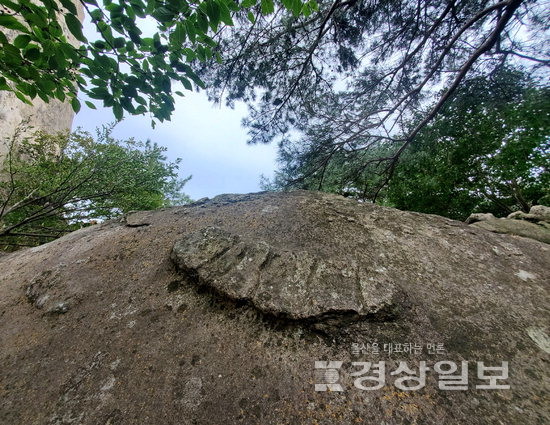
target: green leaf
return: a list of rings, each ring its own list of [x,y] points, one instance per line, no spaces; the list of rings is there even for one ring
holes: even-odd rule
[[[119,38],[114,39],[113,46],[117,49],[119,49],[126,46],[126,42],[125,38],[121,37],[117,37]]]
[[[138,45],[142,43],[142,41],[141,36],[140,38],[141,32],[137,29],[132,29],[128,31],[128,34],[132,42],[138,44]]]
[[[51,12],[58,12],[59,10],[59,6],[55,0],[42,0],[42,2],[49,13],[49,16],[52,17],[55,15]],[[33,10],[36,11],[36,9]]]
[[[77,15],[78,13],[77,9],[74,2],[71,0],[60,0],[61,4],[71,13],[74,15]]]
[[[227,25],[232,26],[234,25],[233,21],[231,17],[231,13],[228,7],[224,1],[223,0],[219,0],[218,4],[220,9],[220,17],[221,21]]]
[[[45,103],[48,103],[50,99],[50,97],[48,95],[41,91],[40,92],[39,90],[38,95]]]
[[[200,31],[206,34],[208,31],[208,21],[207,16],[204,12],[200,11],[198,12],[197,13],[197,24]]]
[[[188,36],[191,42],[194,43],[196,39],[197,31],[196,33],[195,27],[191,22],[187,21],[185,24]]]
[[[56,49],[55,54],[55,58],[59,69],[62,70],[66,69],[68,65],[67,61],[63,52],[61,49]]]
[[[191,82],[187,79],[185,78],[181,78],[180,80],[182,83],[185,89],[192,91],[192,86]],[[183,94],[182,95],[183,97]]]
[[[252,23],[254,24],[255,22],[255,17],[252,11],[249,11],[247,15],[248,20]]]
[[[97,109],[94,103],[93,103],[89,101],[85,101],[85,104],[91,109],[95,109],[93,110]]]
[[[24,53],[24,57],[29,60],[33,61],[37,60],[40,56],[40,50],[37,46],[33,45],[32,45],[26,49]]]
[[[208,0],[206,4],[206,12],[208,16],[210,19],[210,25],[212,26],[216,26],[219,24],[220,20],[220,8],[217,2],[213,0]]]
[[[18,91],[15,92],[16,97],[22,101],[27,104],[32,105],[32,102],[31,102],[27,99],[25,95]]]
[[[28,35],[24,34],[19,34],[14,40],[13,44],[18,48],[22,49],[26,47],[29,43],[31,39],[32,38]]]
[[[268,15],[273,13],[274,11],[274,4],[273,0],[261,0],[261,11],[263,15]]]
[[[98,40],[93,43],[93,45],[94,47],[102,51],[106,49],[106,44],[105,42],[101,40]]]
[[[319,11],[319,7],[317,2],[315,1],[317,0],[310,0],[308,3],[310,7],[313,11]]]
[[[291,9],[294,15],[294,16],[298,16],[301,12],[302,9],[302,5],[301,0],[292,0],[292,7]]]
[[[27,92],[29,96],[33,99],[35,98],[37,94],[37,90],[35,86],[31,84],[28,84]]]
[[[115,103],[113,106],[113,112],[116,119],[118,121],[122,120],[123,116],[123,110],[122,106],[118,103]]]
[[[175,18],[175,13],[169,9],[165,7],[160,7],[154,12],[153,16],[162,22],[168,22]]]
[[[99,9],[94,9],[89,13],[91,18],[92,22],[98,22],[102,20],[103,18],[103,14],[101,10]]]
[[[122,93],[126,96],[132,98],[137,97],[137,91],[135,87],[130,84],[132,83],[128,83],[128,85],[122,87]]]
[[[177,45],[180,45],[184,43],[186,38],[186,33],[185,28],[182,22],[177,22],[175,26],[174,30],[172,33],[173,38],[173,42]]]
[[[57,87],[55,94],[56,98],[62,102],[64,102],[66,98],[66,96],[64,90],[63,91],[62,87]]]
[[[135,109],[130,99],[125,97],[123,98],[122,98],[120,102],[124,109],[131,113],[134,113]]]
[[[140,1],[132,0],[134,1],[130,1],[131,5],[132,8],[137,16],[141,18],[145,18],[146,15],[145,10],[145,5]]]
[[[87,41],[86,37],[82,34],[82,25],[79,19],[75,15],[69,14],[65,14],[65,22],[69,30],[74,37],[81,42],[86,43]]]
[[[21,64],[22,60],[21,54],[20,53],[20,49],[19,49],[14,46],[10,44],[8,44],[3,47],[4,51],[4,57],[7,62],[9,62],[10,66],[16,66]]]
[[[0,4],[5,6],[10,9],[14,10],[18,8],[18,4],[9,0],[0,0]]]
[[[38,81],[37,82],[37,86],[38,85],[40,89],[46,92],[51,92],[55,90],[56,88],[56,84],[52,81],[50,76],[50,78],[44,78]]]
[[[23,32],[28,32],[28,28],[26,27],[14,17],[6,14],[0,14],[0,27],[5,27],[3,28],[11,29]]]
[[[88,96],[94,99],[103,100],[104,100],[110,96],[110,95],[106,87],[95,87],[88,92]]]

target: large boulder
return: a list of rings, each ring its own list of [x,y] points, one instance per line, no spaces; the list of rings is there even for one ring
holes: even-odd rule
[[[226,195],[192,205],[129,216],[74,232],[49,244],[0,257],[0,424],[209,424],[546,424],[550,419],[548,410],[550,345],[548,334],[548,292],[550,253],[548,245],[534,240],[495,233],[449,219],[360,203],[334,195],[300,191],[287,193]],[[455,365],[469,375],[450,390],[441,376]],[[364,379],[379,373],[385,382]],[[415,374],[426,375],[417,381],[404,377]]]
[[[521,219],[514,219],[502,218],[500,219],[486,220],[473,223],[472,225],[487,230],[498,233],[520,236],[537,240],[545,243],[550,244],[550,228],[542,224],[537,224]]]
[[[515,211],[509,214],[506,218],[508,219],[525,220],[537,223],[543,222],[550,223],[550,207],[545,206],[541,205],[536,205],[531,207],[529,213],[526,213],[522,211]],[[469,217],[475,216],[477,214],[473,214]],[[466,222],[468,223],[468,219]]]
[[[470,215],[465,222],[492,232],[514,235],[534,239],[546,243],[550,243],[550,208],[542,205],[532,206],[528,214],[521,211],[516,211],[510,214],[505,218],[497,219],[492,213],[475,213]]]

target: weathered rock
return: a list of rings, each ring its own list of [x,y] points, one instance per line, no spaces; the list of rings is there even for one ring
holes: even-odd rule
[[[324,259],[306,250],[294,251],[278,249],[263,241],[248,240],[216,227],[210,227],[185,236],[174,245],[172,256],[178,267],[184,274],[195,277],[196,282],[209,287],[232,300],[251,302],[258,310],[264,313],[296,320],[321,321],[328,318],[333,322],[339,318],[385,317],[392,316],[404,306],[398,304],[398,285],[386,276],[385,270],[370,270],[354,261],[343,261]]]
[[[548,227],[522,220],[512,219],[506,219],[497,219],[484,221],[473,223],[474,226],[497,233],[515,235],[529,238],[550,244],[550,230]]]
[[[224,196],[193,205],[151,212],[146,221],[151,225],[131,228],[116,220],[80,230],[43,246],[0,257],[0,424],[543,424],[549,422],[549,245],[534,240],[490,232],[454,220],[363,204],[332,195],[303,192]],[[456,391],[441,390],[434,367],[437,361],[468,362],[468,389]],[[351,362],[384,362],[386,383],[380,390],[359,389],[354,380],[374,375],[351,376],[360,369]],[[392,374],[403,361],[416,373],[424,360],[428,367],[425,388],[403,392]],[[476,387],[488,382],[478,379],[477,361],[491,368],[509,362],[508,389],[489,390]],[[352,348],[352,344],[378,344],[379,353]],[[422,352],[403,351],[403,343],[422,346]],[[443,352],[428,351],[428,345],[442,344]],[[343,391],[315,391],[340,384]],[[389,354],[389,344],[401,344],[399,351]],[[372,381],[355,381],[360,387]]]
[[[542,222],[550,222],[550,207],[542,206],[543,205],[532,206],[529,213],[526,213],[522,211],[516,211],[510,214],[506,218],[508,219],[525,220],[537,223]]]
[[[56,291],[59,287],[58,282],[59,270],[66,266],[62,263],[53,270],[47,270],[38,275],[25,286],[25,295],[29,303],[46,314],[65,314],[70,308],[72,303],[77,302],[73,297],[65,298],[65,294]]]
[[[541,205],[537,205],[530,208],[529,214],[534,217],[541,221],[543,221],[550,222],[550,207]]]
[[[515,211],[511,213],[505,218],[510,219],[518,219],[516,220],[526,219],[526,217],[530,217],[528,216],[530,215],[522,211]]]
[[[492,220],[496,219],[496,217],[491,213],[473,213],[464,221],[468,224],[470,224],[483,221]]]
[[[152,212],[150,211],[134,211],[127,214],[123,216],[122,221],[124,223],[129,227],[136,227],[147,226],[151,224]]]

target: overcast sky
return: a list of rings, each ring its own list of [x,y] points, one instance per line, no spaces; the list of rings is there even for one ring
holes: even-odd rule
[[[241,126],[241,120],[246,113],[246,106],[240,105],[233,110],[224,106],[215,106],[208,102],[204,93],[186,92],[186,98],[176,97],[176,106],[171,122],[158,123],[153,130],[148,116],[138,116],[128,117],[118,124],[113,134],[117,138],[127,138],[132,137],[144,141],[148,139],[168,148],[167,155],[169,159],[182,158],[180,173],[182,177],[193,176],[185,187],[185,192],[194,200],[224,193],[244,193],[260,191],[259,183],[261,174],[271,177],[275,167],[276,145],[246,145],[246,132]],[[91,110],[83,104],[73,123],[73,128],[81,127],[86,130],[94,133],[96,127],[115,121],[111,110],[102,108]]]
[[[132,137],[144,141],[148,139],[168,148],[167,155],[171,161],[181,157],[180,173],[181,177],[193,176],[185,187],[185,192],[195,200],[224,193],[246,193],[260,190],[259,182],[262,174],[271,177],[275,168],[276,145],[246,145],[246,132],[241,126],[241,120],[246,115],[247,109],[245,105],[239,105],[233,110],[224,106],[216,106],[208,102],[205,93],[197,93],[175,88],[185,93],[185,98],[175,96],[176,103],[171,122],[157,123],[155,130],[151,126],[149,115],[128,117],[116,126],[113,136],[120,139]],[[94,134],[96,127],[115,121],[114,117],[110,109],[100,108],[100,102],[94,101],[99,109],[93,111],[82,102],[82,108],[75,118],[73,124],[73,129],[79,127]],[[87,16],[84,23],[84,32],[91,39],[95,39],[95,32]],[[143,31],[153,30],[144,23]]]

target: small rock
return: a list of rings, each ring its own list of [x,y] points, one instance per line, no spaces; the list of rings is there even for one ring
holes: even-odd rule
[[[135,212],[132,212],[123,217],[123,222],[129,227],[135,227],[148,226],[151,224],[152,212],[150,211],[139,211]]]
[[[538,347],[550,355],[550,339],[546,332],[544,328],[538,327],[531,327],[526,330],[529,336]]]
[[[209,199],[208,197],[204,197],[190,204],[191,207],[191,205],[194,206],[201,205],[209,201]]]
[[[530,208],[529,214],[536,218],[537,220],[550,222],[550,207],[541,205],[537,205]]]
[[[520,269],[515,275],[521,279],[525,281],[529,280],[530,279],[532,280],[536,278],[537,277],[533,274],[524,270],[522,270]]]
[[[47,313],[52,314],[65,314],[68,310],[69,312],[70,307],[69,303],[65,302],[61,302],[54,304],[47,312]]]
[[[473,213],[464,221],[468,224],[470,224],[483,221],[491,220],[495,220],[497,218],[491,213]]]
[[[262,209],[262,212],[265,213],[271,213],[276,212],[279,208],[280,207],[269,205],[268,205]]]
[[[515,211],[511,213],[505,218],[512,219],[523,219],[523,217],[527,214],[522,211]]]
[[[524,220],[533,222],[537,222],[540,221],[540,218],[534,214],[526,213],[522,211],[515,211],[507,216],[506,218],[509,219]]]

